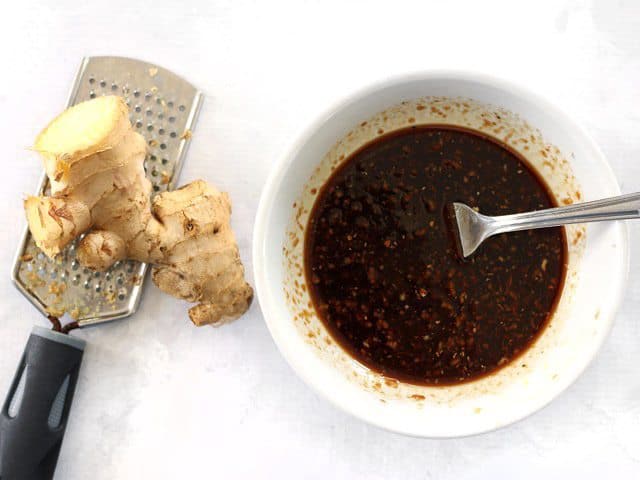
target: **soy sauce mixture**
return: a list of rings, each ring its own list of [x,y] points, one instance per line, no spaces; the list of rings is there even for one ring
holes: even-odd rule
[[[515,152],[476,132],[446,126],[423,126],[397,131],[373,141],[344,161],[321,189],[311,212],[305,242],[305,268],[311,297],[318,314],[336,341],[358,361],[388,376],[416,384],[441,385],[465,382],[495,371],[525,351],[544,328],[558,301],[565,276],[566,239],[561,228],[535,230],[501,235],[487,240],[471,258],[463,261],[457,253],[449,216],[451,202],[461,201],[491,216],[554,207],[555,201],[542,181]]]

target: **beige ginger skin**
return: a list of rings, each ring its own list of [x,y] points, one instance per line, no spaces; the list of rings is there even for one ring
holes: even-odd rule
[[[198,304],[189,309],[189,316],[195,325],[220,325],[236,318],[247,311],[254,293],[244,278],[244,270],[230,223],[231,205],[228,195],[201,180],[195,181],[176,190],[159,194],[151,200],[151,184],[145,175],[144,164],[146,145],[144,138],[132,129],[128,116],[128,108],[121,97],[104,96],[76,105],[55,118],[37,137],[34,148],[42,156],[51,187],[51,196],[28,197],[25,201],[25,210],[30,230],[37,245],[46,255],[53,258],[78,236],[87,233],[78,245],[77,257],[82,265],[95,270],[105,270],[118,260],[130,259],[153,264],[152,279],[161,290],[168,294]]]

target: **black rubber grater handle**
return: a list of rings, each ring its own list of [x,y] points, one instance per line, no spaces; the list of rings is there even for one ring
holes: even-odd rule
[[[53,477],[68,419],[85,345],[85,341],[40,327],[34,327],[28,341],[0,414],[0,480],[47,480]]]

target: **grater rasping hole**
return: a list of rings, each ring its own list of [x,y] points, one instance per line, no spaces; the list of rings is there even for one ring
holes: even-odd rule
[[[158,137],[164,135],[167,129],[163,121],[167,112],[174,109],[175,104],[174,100],[167,100],[157,86],[153,85],[145,91],[144,100],[149,101],[152,97],[152,91],[156,93],[155,102],[160,107],[155,120],[151,118],[146,122],[146,133],[142,132],[146,138],[150,149],[166,150],[176,146],[166,141],[159,142]],[[166,178],[173,176],[173,169],[168,161],[163,163],[162,179],[151,179],[155,193],[166,189]],[[117,81],[104,78],[98,83],[101,88],[99,95],[107,95],[118,89]],[[186,108],[184,104],[177,106],[178,113],[171,114],[168,118],[169,123],[176,123],[186,125]],[[141,91],[145,89],[127,87],[123,87],[123,97],[130,105],[132,100],[141,96]],[[132,119],[130,119],[137,129],[141,129],[145,123],[141,118]],[[170,134],[171,142],[179,142],[184,139],[179,137],[176,131],[172,130]],[[142,104],[136,103],[133,109],[135,113],[142,113]],[[90,77],[86,80],[90,89],[96,81],[94,77]],[[144,113],[148,117],[153,117],[154,111],[150,108],[146,108]],[[89,97],[93,98],[97,95],[94,90],[89,89]],[[184,132],[189,131],[185,126]],[[155,178],[159,174],[156,170]]]
[[[114,266],[108,271],[103,273],[81,268],[75,257],[75,248],[68,248],[53,261],[37,251],[36,245],[30,245],[29,251],[34,252],[25,256],[31,260],[21,262],[19,276],[32,293],[49,306],[48,313],[60,318],[66,311],[73,318],[82,318],[106,310],[115,310],[122,307],[121,303],[125,301],[131,289],[138,282],[134,277],[134,272],[138,266],[137,262],[127,261]]]

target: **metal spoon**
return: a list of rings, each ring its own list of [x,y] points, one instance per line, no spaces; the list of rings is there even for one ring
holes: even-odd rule
[[[459,243],[463,257],[468,257],[477,249],[484,240],[496,234],[533,229],[552,227],[568,224],[640,218],[640,192],[625,195],[560,207],[523,213],[499,216],[490,216],[482,215],[463,203],[453,203],[458,233]]]

